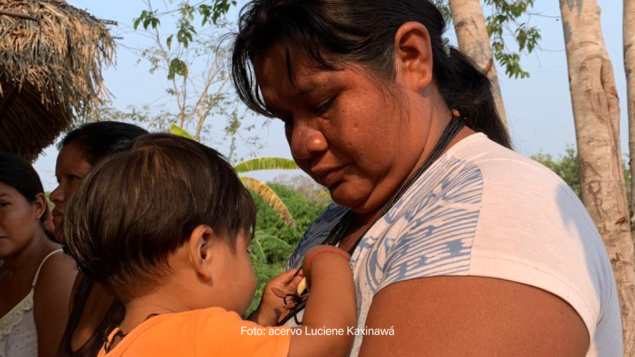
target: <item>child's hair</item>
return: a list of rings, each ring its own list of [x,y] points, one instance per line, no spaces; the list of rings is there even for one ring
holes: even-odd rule
[[[85,124],[67,134],[58,145],[59,150],[71,143],[77,144],[83,149],[85,158],[91,165],[95,165],[108,154],[124,146],[130,141],[140,136],[148,133],[146,130],[135,125],[125,123],[109,121],[103,121]]]
[[[0,152],[0,182],[17,190],[29,203],[33,204],[36,200],[38,194],[44,194],[44,190],[39,176],[30,163],[25,159],[13,153]],[[40,223],[48,238],[53,239],[53,235],[44,225],[47,219],[47,210],[40,218]]]
[[[187,242],[194,229],[200,225],[207,225],[234,250],[237,234],[253,234],[256,218],[256,209],[253,199],[225,158],[216,151],[192,140],[168,134],[150,134],[137,138],[126,150],[107,156],[88,175],[71,200],[67,209],[63,227],[69,253],[76,261],[80,270],[88,277],[103,284],[116,296],[124,301],[145,294],[143,287],[151,287],[169,270],[167,258]]]

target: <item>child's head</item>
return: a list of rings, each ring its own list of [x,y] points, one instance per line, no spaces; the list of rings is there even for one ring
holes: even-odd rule
[[[69,252],[75,259],[81,271],[90,278],[103,284],[125,302],[159,291],[166,291],[180,299],[191,309],[219,306],[243,314],[248,307],[255,291],[256,281],[250,260],[248,249],[256,217],[256,210],[253,200],[229,164],[218,152],[194,141],[167,134],[153,134],[139,137],[129,149],[107,157],[96,166],[85,179],[71,200],[65,216],[64,230]]]

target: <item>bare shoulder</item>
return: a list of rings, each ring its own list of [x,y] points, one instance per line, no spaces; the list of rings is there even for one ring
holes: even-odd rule
[[[365,336],[360,354],[364,357],[385,355],[389,353],[404,356],[432,355],[441,357],[462,355],[481,356],[506,355],[511,356],[585,356],[589,343],[589,334],[583,321],[576,311],[565,301],[546,291],[519,283],[498,279],[478,277],[436,277],[414,279],[393,284],[383,289],[374,297],[366,322],[367,328],[394,329],[394,336]]]
[[[77,273],[77,268],[73,259],[66,255],[60,252],[52,255],[45,261],[41,268],[35,287],[35,298],[37,304],[38,297],[45,297],[51,294],[58,294],[69,295],[72,289]]]
[[[62,252],[60,252],[52,255],[45,261],[41,268],[37,283],[39,286],[41,281],[43,283],[47,280],[51,279],[55,280],[58,279],[74,281],[77,274],[77,266],[74,260],[70,257]]]

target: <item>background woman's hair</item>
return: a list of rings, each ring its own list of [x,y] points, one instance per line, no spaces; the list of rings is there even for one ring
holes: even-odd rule
[[[109,121],[98,122],[86,124],[68,133],[62,140],[58,146],[60,150],[67,145],[74,142],[84,149],[84,154],[86,159],[91,165],[95,165],[108,154],[117,149],[125,146],[127,142],[148,133],[145,129],[139,127],[131,124]]]
[[[486,75],[479,71],[468,57],[455,48],[446,46],[442,36],[446,27],[446,23],[440,11],[428,0],[252,0],[242,9],[239,21],[239,30],[234,45],[232,61],[232,76],[238,95],[252,110],[269,117],[273,116],[266,108],[258,88],[253,71],[254,57],[279,43],[285,51],[287,69],[290,80],[293,76],[290,53],[292,49],[304,55],[315,64],[327,69],[336,69],[340,64],[351,62],[363,65],[374,75],[387,81],[394,81],[395,74],[394,55],[394,41],[397,30],[406,22],[415,21],[424,24],[430,35],[434,63],[433,77],[441,95],[450,109],[456,109],[466,118],[468,126],[476,131],[485,133],[492,140],[506,147],[511,147],[508,134],[497,112],[491,90],[491,84]]]
[[[38,194],[45,194],[39,175],[27,160],[13,153],[0,152],[0,182],[17,190],[29,203],[33,204],[36,200]],[[40,218],[40,222],[44,231],[51,240],[54,240],[53,235],[44,225],[47,219],[48,213],[46,209],[44,213]]]
[[[207,225],[234,250],[237,234],[253,232],[256,219],[256,208],[252,198],[226,159],[216,151],[192,140],[168,134],[149,134],[138,138],[126,149],[108,156],[95,166],[71,199],[66,211],[63,226],[68,252],[76,261],[80,270],[91,279],[104,284],[115,294],[124,301],[143,293],[143,286],[150,286],[166,272],[168,257],[187,242],[194,229],[200,225]]]

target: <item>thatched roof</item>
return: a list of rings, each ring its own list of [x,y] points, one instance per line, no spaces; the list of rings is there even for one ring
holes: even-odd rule
[[[104,24],[86,12],[73,7],[61,0],[0,0],[0,150],[16,152],[33,161],[45,146],[50,145],[59,134],[70,126],[74,117],[91,111],[107,93],[102,80],[102,64],[110,65],[114,56],[114,41]]]

